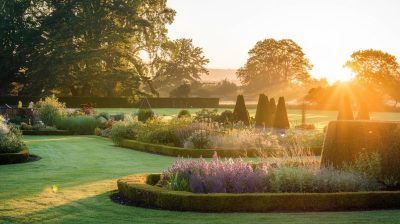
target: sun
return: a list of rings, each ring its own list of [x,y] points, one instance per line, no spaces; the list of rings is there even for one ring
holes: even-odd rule
[[[338,82],[345,83],[351,80],[355,77],[355,74],[349,69],[344,67],[339,69],[331,75],[327,75],[326,78],[330,84],[331,84]]]

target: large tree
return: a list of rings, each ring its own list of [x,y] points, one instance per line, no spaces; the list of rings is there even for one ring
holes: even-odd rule
[[[351,55],[351,59],[345,63],[345,66],[351,69],[356,75],[356,80],[360,83],[366,87],[370,89],[375,89],[381,91],[381,93],[386,94],[393,98],[396,102],[395,107],[400,99],[399,89],[400,87],[400,67],[397,61],[395,56],[380,50],[368,49],[369,50],[356,51]]]
[[[159,88],[172,89],[177,87],[185,83],[189,83],[192,85],[198,84],[201,80],[201,74],[208,74],[208,70],[204,67],[209,61],[203,54],[202,48],[194,46],[191,39],[176,39],[178,40],[169,41],[163,45],[164,49],[164,54],[160,60],[160,66],[157,71],[154,77],[155,85]]]
[[[292,40],[288,39],[279,40],[271,39],[266,39],[256,43],[256,45],[249,52],[249,58],[244,66],[237,71],[237,75],[243,85],[249,89],[260,92],[265,91],[270,92],[270,89],[290,84],[307,82],[306,81],[310,79],[309,71],[312,67],[299,45]]]

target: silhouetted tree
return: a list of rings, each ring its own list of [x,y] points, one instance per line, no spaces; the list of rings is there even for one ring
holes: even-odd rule
[[[260,94],[259,97],[256,111],[255,118],[255,126],[258,127],[264,127],[266,124],[266,110],[267,103],[267,99],[265,95],[266,94]]]
[[[364,101],[366,100],[362,100],[359,102],[358,109],[357,118],[355,119],[360,120],[370,120],[370,118],[368,108],[368,104]]]

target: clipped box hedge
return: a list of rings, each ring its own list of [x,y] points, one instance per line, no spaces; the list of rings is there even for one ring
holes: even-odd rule
[[[0,153],[0,164],[7,164],[20,163],[27,162],[29,158],[29,150],[27,149],[25,149],[17,153]]]
[[[400,208],[400,191],[360,192],[320,193],[255,193],[233,194],[226,193],[210,194],[197,194],[189,192],[177,191],[171,191],[161,187],[153,186],[160,178],[160,174],[136,174],[119,179],[117,183],[119,192],[124,198],[137,205],[146,207],[159,208],[169,210],[188,211],[211,212],[272,212],[289,211],[293,212],[316,211],[338,211]]]
[[[386,175],[397,176],[400,169],[400,135],[399,122],[373,121],[333,121],[329,123],[327,133],[324,142],[321,160],[321,166],[329,166],[340,167],[344,165],[344,163],[350,164],[359,156],[361,152],[370,153],[377,152],[380,154],[381,158],[382,173]]]
[[[119,146],[136,150],[151,153],[169,156],[178,157],[182,157],[201,158],[199,157],[208,158],[212,158],[216,152],[219,157],[230,157],[234,158],[245,157],[252,157],[269,156],[270,152],[274,150],[273,148],[260,150],[256,149],[203,149],[190,149],[178,147],[156,144],[141,142],[140,141],[124,139],[119,145]],[[309,150],[316,155],[319,155],[321,151],[321,148],[313,148]]]
[[[53,135],[58,136],[67,135],[71,135],[74,134],[70,131],[64,130],[22,130],[22,134],[25,135]]]

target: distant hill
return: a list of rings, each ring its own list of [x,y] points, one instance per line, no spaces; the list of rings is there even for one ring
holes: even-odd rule
[[[218,82],[223,80],[226,79],[237,84],[239,84],[240,83],[236,76],[236,69],[220,69],[210,68],[209,71],[209,75],[202,75],[201,77],[203,82]]]

